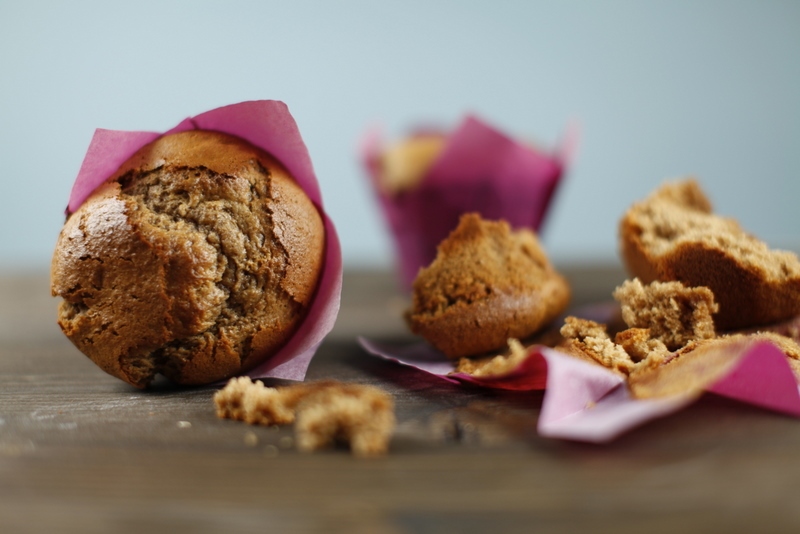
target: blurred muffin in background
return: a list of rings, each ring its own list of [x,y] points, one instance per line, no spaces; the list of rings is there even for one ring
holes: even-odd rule
[[[463,213],[474,212],[487,219],[508,221],[513,228],[539,231],[553,196],[564,174],[567,158],[556,151],[549,153],[516,140],[473,116],[468,116],[451,132],[428,130],[416,132],[393,144],[385,145],[377,131],[368,132],[362,148],[363,161],[394,242],[396,262],[402,284],[409,289],[420,268],[431,263],[436,255],[436,247],[456,227]]]

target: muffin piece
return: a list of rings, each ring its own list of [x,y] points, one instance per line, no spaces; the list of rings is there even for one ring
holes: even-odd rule
[[[497,355],[492,355],[480,358],[471,358],[463,357],[458,360],[456,367],[452,374],[462,373],[476,377],[495,377],[509,374],[520,366],[531,354],[528,349],[518,339],[510,338],[508,341],[508,349]]]
[[[646,286],[637,279],[626,281],[614,291],[613,297],[621,304],[622,319],[629,328],[615,333],[613,341],[606,326],[589,320],[568,316],[560,332],[566,339],[558,348],[572,355],[595,361],[615,371],[625,374],[639,373],[647,369],[657,367],[673,358],[673,352],[694,341],[714,338],[716,334],[711,316],[717,309],[712,292],[706,288],[688,288],[679,282],[660,283],[654,282]]]
[[[714,295],[708,288],[702,287],[689,288],[678,282],[653,282],[645,286],[638,278],[626,281],[614,291],[613,296],[621,305],[622,318],[630,328],[648,328],[650,337],[657,339],[664,343],[669,350],[676,350],[692,340],[712,338],[716,336],[712,314],[718,311],[719,307],[714,300]]]
[[[565,340],[557,347],[561,351],[578,358],[602,365],[618,373],[628,375],[634,368],[634,361],[621,345],[616,344],[609,336],[606,325],[593,321],[572,316],[567,316],[560,331]]]
[[[266,387],[261,381],[252,382],[248,377],[232,378],[226,386],[215,394],[214,401],[218,417],[244,421],[250,424],[267,425],[281,425],[294,423],[298,449],[305,451],[314,451],[328,447],[338,442],[348,442],[354,455],[365,457],[385,454],[395,425],[394,404],[392,397],[378,388],[366,385],[345,383],[332,380],[304,383],[276,388]]]
[[[788,319],[800,313],[800,262],[795,254],[778,250],[771,250],[762,242],[744,232],[736,221],[712,214],[710,203],[694,179],[665,185],[643,201],[633,205],[620,221],[621,254],[628,271],[645,283],[656,281],[679,281],[689,287],[707,286],[713,293],[720,310],[713,317],[717,330],[730,330],[768,324]]]
[[[357,384],[339,384],[314,391],[304,396],[298,405],[295,427],[298,448],[302,451],[310,452],[331,447],[337,443],[342,442],[349,444],[351,452],[356,456],[365,457],[381,456],[387,453],[391,436],[396,423],[393,400],[390,395],[375,387]]]
[[[146,387],[159,372],[179,384],[206,384],[246,371],[273,355],[298,327],[311,303],[324,262],[324,227],[318,210],[286,170],[270,155],[238,138],[210,131],[189,131],[161,137],[138,151],[66,221],[58,240],[52,262],[51,293],[63,298],[59,311],[58,324],[75,345],[105,371],[137,387]]]
[[[462,216],[458,226],[438,247],[436,259],[428,267],[421,269],[413,285],[413,305],[407,317],[412,332],[423,337],[444,354],[452,358],[482,354],[505,346],[509,338],[525,338],[538,331],[558,316],[568,306],[570,291],[567,282],[550,264],[534,233],[528,230],[513,231],[505,221],[486,221],[473,213]]]

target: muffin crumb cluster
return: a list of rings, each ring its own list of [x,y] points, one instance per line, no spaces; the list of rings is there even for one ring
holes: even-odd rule
[[[353,455],[365,457],[385,454],[395,425],[394,404],[390,395],[373,386],[344,383],[332,380],[304,383],[281,387],[267,387],[260,381],[253,382],[249,377],[232,378],[226,386],[217,392],[214,397],[217,415],[221,418],[233,419],[255,425],[284,425],[294,423],[297,447],[304,451],[313,451],[332,446],[340,442],[349,444]]]

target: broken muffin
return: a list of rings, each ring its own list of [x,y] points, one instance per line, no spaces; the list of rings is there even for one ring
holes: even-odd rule
[[[540,330],[563,312],[569,303],[570,291],[567,281],[551,265],[535,234],[525,229],[513,231],[505,221],[486,221],[475,213],[463,215],[458,226],[438,247],[436,259],[426,268],[421,269],[413,285],[413,303],[407,317],[411,330],[425,339],[450,358],[478,355],[505,347],[509,338],[525,338]]]

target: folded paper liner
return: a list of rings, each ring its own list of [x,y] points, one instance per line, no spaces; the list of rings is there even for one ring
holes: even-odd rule
[[[464,383],[490,388],[510,390],[546,390],[537,426],[539,434],[546,437],[596,443],[608,442],[629,430],[652,420],[678,411],[695,402],[705,391],[796,417],[800,417],[800,388],[783,352],[770,342],[742,342],[687,355],[627,385],[624,377],[605,368],[543,346],[530,346],[528,357],[508,374],[491,377],[478,377],[454,372],[456,364],[425,343],[404,346],[386,345],[360,337],[360,344],[370,354],[417,369],[453,383]]]

